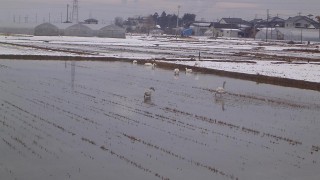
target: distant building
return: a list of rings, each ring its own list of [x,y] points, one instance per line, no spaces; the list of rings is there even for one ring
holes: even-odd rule
[[[235,25],[239,28],[247,27],[251,27],[251,24],[248,22],[240,18],[223,18],[218,22],[221,24],[230,24]]]
[[[320,24],[314,20],[309,18],[310,17],[304,16],[294,16],[296,17],[291,17],[286,20],[285,23],[285,28],[303,28],[314,29],[318,29],[320,28]]]
[[[252,27],[258,28],[271,27],[271,28],[276,27],[284,27],[285,25],[285,20],[281,18],[277,17],[272,17],[274,18],[269,18],[268,20],[260,19],[255,19],[249,22],[250,24],[251,22]]]
[[[34,33],[34,28],[40,24],[28,23],[0,23],[0,33],[11,35],[9,34],[18,34],[33,35]]]
[[[117,38],[123,38],[127,37],[125,35],[125,29],[115,25],[109,25],[104,27],[99,30],[98,29],[97,35],[98,37],[102,37]]]
[[[241,30],[237,29],[221,29],[220,31],[221,37],[232,38],[242,37],[241,36]]]
[[[319,36],[319,31],[318,29],[314,29],[294,28],[262,28],[256,35],[256,39],[266,40],[266,36],[268,39],[269,40],[275,40],[294,41],[298,41],[296,42],[305,41],[320,41]]]
[[[198,36],[203,36],[205,35],[205,31],[206,33],[211,27],[212,23],[210,22],[193,22],[190,26],[191,30],[192,28],[193,35]]]
[[[270,27],[284,27],[285,25],[285,20],[281,18],[277,17],[272,17],[274,18],[269,19],[267,23],[269,26]]]
[[[240,37],[242,36],[241,31],[238,26],[237,24],[224,24],[217,22],[215,22],[211,25],[213,25],[214,32],[212,32],[214,35],[214,37],[229,37],[227,38],[236,37]]]
[[[64,30],[64,35],[67,36],[73,36],[86,37],[90,37],[94,36],[94,31],[90,28],[87,26],[83,24],[75,24],[69,27]]]
[[[114,25],[107,26],[102,24],[83,24],[61,23],[44,23],[40,24],[28,23],[17,23],[1,24],[0,22],[0,32],[7,35],[14,34],[32,35],[39,36],[67,36],[90,37],[99,36],[100,37],[121,38],[125,38],[125,29],[118,27]]]
[[[98,20],[91,18],[83,21],[85,22],[82,24],[98,24]]]
[[[229,36],[234,37],[238,32],[238,37],[249,37],[250,35],[249,31],[252,29],[252,24],[247,21],[244,20],[240,18],[222,18],[219,22],[219,24],[222,24],[231,26],[231,28],[222,28],[228,30],[223,33],[226,34],[227,36],[231,35]],[[227,32],[229,33],[224,33]]]
[[[37,36],[56,36],[60,35],[59,32],[59,28],[56,26],[50,23],[45,23],[41,24],[35,27],[34,31],[34,35]]]

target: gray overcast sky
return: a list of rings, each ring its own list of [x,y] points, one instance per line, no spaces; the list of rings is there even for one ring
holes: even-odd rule
[[[180,12],[180,16],[186,13],[192,13],[196,14],[198,20],[203,18],[209,21],[220,19],[222,17],[241,17],[245,19],[252,19],[256,16],[259,18],[266,18],[266,10],[270,9],[270,14],[276,16],[278,13],[280,17],[285,18],[296,15],[300,12],[304,15],[311,14],[316,15],[320,15],[320,0],[223,0],[225,1],[217,0],[143,0],[79,0],[79,10],[80,20],[83,20],[92,17],[109,24],[115,17],[119,16],[125,18],[137,15],[148,15],[157,12],[160,14],[164,11],[171,14],[177,14],[178,9],[178,5],[181,5]],[[72,0],[0,0],[0,23],[13,22],[13,18],[16,17],[16,22],[20,15],[20,21],[22,22],[26,21],[26,17],[28,17],[28,22],[35,22],[36,17],[37,15],[38,22],[47,21],[50,13],[51,21],[55,21],[60,22],[62,16],[64,21],[66,18],[66,7],[68,3],[72,8]]]

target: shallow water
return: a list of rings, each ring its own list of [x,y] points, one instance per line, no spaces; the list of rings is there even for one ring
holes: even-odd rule
[[[149,67],[120,62],[75,62],[53,61],[24,61],[0,60],[0,153],[0,179],[149,179],[262,179],[318,179],[320,175],[320,119],[320,99],[319,92],[270,85],[197,73],[187,74],[180,70],[180,76],[174,76],[172,71],[157,68],[153,70]],[[150,87],[156,88],[150,101],[144,102],[143,98],[144,90]],[[226,80],[226,94],[215,96],[213,91]]]

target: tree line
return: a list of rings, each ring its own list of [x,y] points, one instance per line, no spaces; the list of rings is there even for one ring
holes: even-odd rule
[[[173,28],[177,27],[177,20],[178,16],[175,14],[167,14],[164,10],[159,17],[159,15],[157,12],[152,15],[153,21],[154,21],[156,25],[158,25],[164,30],[167,28]],[[191,23],[195,21],[196,15],[194,14],[189,13],[185,13],[181,18],[179,16],[178,25],[178,27],[188,27]]]
[[[127,32],[134,32],[149,33],[150,30],[155,29],[160,29],[167,33],[174,31],[173,29],[177,27],[177,23],[178,23],[178,27],[189,27],[190,24],[195,21],[197,15],[189,13],[185,13],[182,17],[179,17],[175,14],[168,14],[164,11],[163,11],[160,16],[156,11],[153,15],[151,15],[144,17],[139,16],[141,17],[134,18],[130,17],[126,20],[124,20],[120,17],[116,17],[114,21],[115,24],[121,27],[126,27]],[[144,25],[141,27],[136,27],[136,29],[132,29],[133,26],[137,26],[139,23]]]

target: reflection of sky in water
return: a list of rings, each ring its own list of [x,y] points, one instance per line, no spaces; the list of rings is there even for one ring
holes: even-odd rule
[[[109,63],[95,62],[33,61],[8,61],[2,60],[0,72],[0,150],[3,154],[0,158],[0,174],[6,179],[127,179],[159,179],[157,175],[174,179],[293,179],[317,179],[319,175],[319,153],[315,150],[320,146],[319,135],[320,96],[319,92],[281,87],[197,73],[186,74],[182,70],[178,76],[174,76],[173,71],[157,68],[153,70],[148,67],[126,63],[113,62]],[[227,81],[225,89],[227,93],[215,98],[213,90],[222,85],[223,81]],[[144,102],[144,90],[150,87],[156,88],[150,101]],[[218,171],[214,174],[212,167]]]

